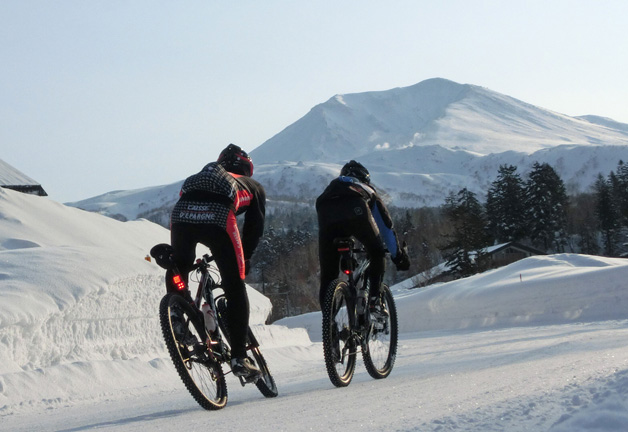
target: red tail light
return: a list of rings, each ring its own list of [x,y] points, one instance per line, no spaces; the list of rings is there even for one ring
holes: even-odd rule
[[[180,275],[176,275],[174,276],[173,277],[173,282],[177,290],[182,291],[186,289],[185,283],[182,279]]]
[[[356,259],[347,257],[342,256],[340,260],[340,268],[343,273],[347,275],[350,275],[356,267],[357,265]]]

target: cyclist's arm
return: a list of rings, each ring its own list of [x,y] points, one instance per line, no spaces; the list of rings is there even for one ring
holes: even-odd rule
[[[244,255],[244,259],[250,259],[254,252],[264,231],[265,211],[265,206],[266,198],[264,189],[260,184],[251,180],[254,187],[250,188],[253,195],[249,206],[246,211],[244,218],[243,232],[242,239]]]
[[[374,205],[373,203],[371,210],[376,223],[380,231],[380,236],[381,236],[393,259],[396,257],[399,249],[399,245],[396,233],[393,227],[392,219],[386,207],[379,197],[380,196],[374,195]]]

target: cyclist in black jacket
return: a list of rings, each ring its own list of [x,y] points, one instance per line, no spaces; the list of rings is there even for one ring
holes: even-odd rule
[[[338,275],[339,254],[333,240],[338,237],[353,236],[364,245],[371,262],[369,275],[370,295],[369,303],[372,310],[381,307],[380,288],[385,270],[385,248],[387,247],[393,261],[399,270],[408,270],[410,262],[406,249],[400,247],[390,214],[370,181],[370,174],[362,164],[353,160],[343,166],[339,177],[333,180],[316,200],[319,228],[319,257],[321,272],[319,299],[322,308],[328,286]]]
[[[252,178],[253,164],[247,153],[233,143],[221,152],[217,162],[208,163],[200,172],[189,177],[184,181],[179,198],[171,214],[171,243],[174,250],[174,260],[187,284],[187,277],[196,257],[196,244],[201,243],[210,248],[220,272],[227,301],[227,313],[228,325],[231,335],[232,370],[235,375],[249,378],[261,372],[246,356],[245,342],[249,321],[249,302],[244,280],[249,268],[249,260],[253,254],[263,233],[266,201],[264,188]],[[239,232],[235,216],[245,213],[242,238]]]

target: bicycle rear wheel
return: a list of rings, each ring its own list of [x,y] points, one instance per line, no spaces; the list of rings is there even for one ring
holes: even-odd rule
[[[362,353],[363,359],[366,369],[370,376],[376,379],[386,378],[392,370],[396,357],[398,338],[398,325],[396,308],[392,294],[388,286],[382,284],[382,290],[383,300],[388,316],[375,316],[371,314],[370,319],[372,326],[372,332],[367,341],[367,349],[363,349]]]
[[[349,288],[346,282],[336,279],[329,286],[324,301],[322,313],[322,337],[325,363],[328,375],[332,383],[338,387],[348,386],[352,379],[355,370],[356,358],[356,350],[355,341],[351,334],[351,326],[347,299],[350,298]]]
[[[250,356],[260,370],[262,374],[255,384],[259,391],[266,397],[276,397],[278,394],[277,386],[265,360],[259,348],[259,344],[250,327],[249,326],[247,334],[246,349],[250,352]],[[230,343],[230,335],[227,323],[227,302],[225,297],[221,297],[217,299],[216,304],[219,325],[228,343]]]
[[[192,306],[180,295],[173,293],[168,293],[163,298],[160,304],[160,319],[162,331],[168,351],[180,377],[190,393],[200,406],[208,410],[215,410],[223,408],[226,404],[228,398],[225,378],[220,364],[210,357],[205,341],[204,323],[200,320],[196,309]]]

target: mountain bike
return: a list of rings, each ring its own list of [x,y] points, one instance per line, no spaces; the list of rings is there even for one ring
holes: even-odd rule
[[[162,298],[159,308],[160,323],[165,343],[178,374],[190,393],[200,406],[208,410],[217,410],[225,407],[228,399],[227,387],[222,365],[226,364],[230,371],[230,336],[227,324],[227,300],[223,292],[214,297],[214,291],[222,288],[218,271],[209,264],[215,259],[206,254],[196,262],[191,271],[197,276],[198,287],[194,298],[172,260],[172,247],[167,244],[158,244],[150,252],[160,266],[168,271],[167,278],[173,289]],[[277,387],[259,347],[257,339],[249,326],[247,334],[246,349],[249,357],[261,371],[261,376],[250,380],[243,377],[238,377],[242,386],[253,382],[265,397],[274,397],[278,395]]]
[[[369,306],[369,280],[368,276],[370,261],[363,246],[356,247],[353,237],[335,239],[334,242],[340,254],[340,267],[348,280],[337,279],[331,282],[327,290],[323,304],[322,317],[322,337],[326,369],[331,382],[338,387],[344,387],[349,385],[354,375],[357,353],[361,351],[365,367],[370,376],[376,379],[386,378],[392,371],[396,356],[398,337],[398,327],[396,306],[388,285],[382,284],[381,292],[383,309],[379,311],[370,311]]]

